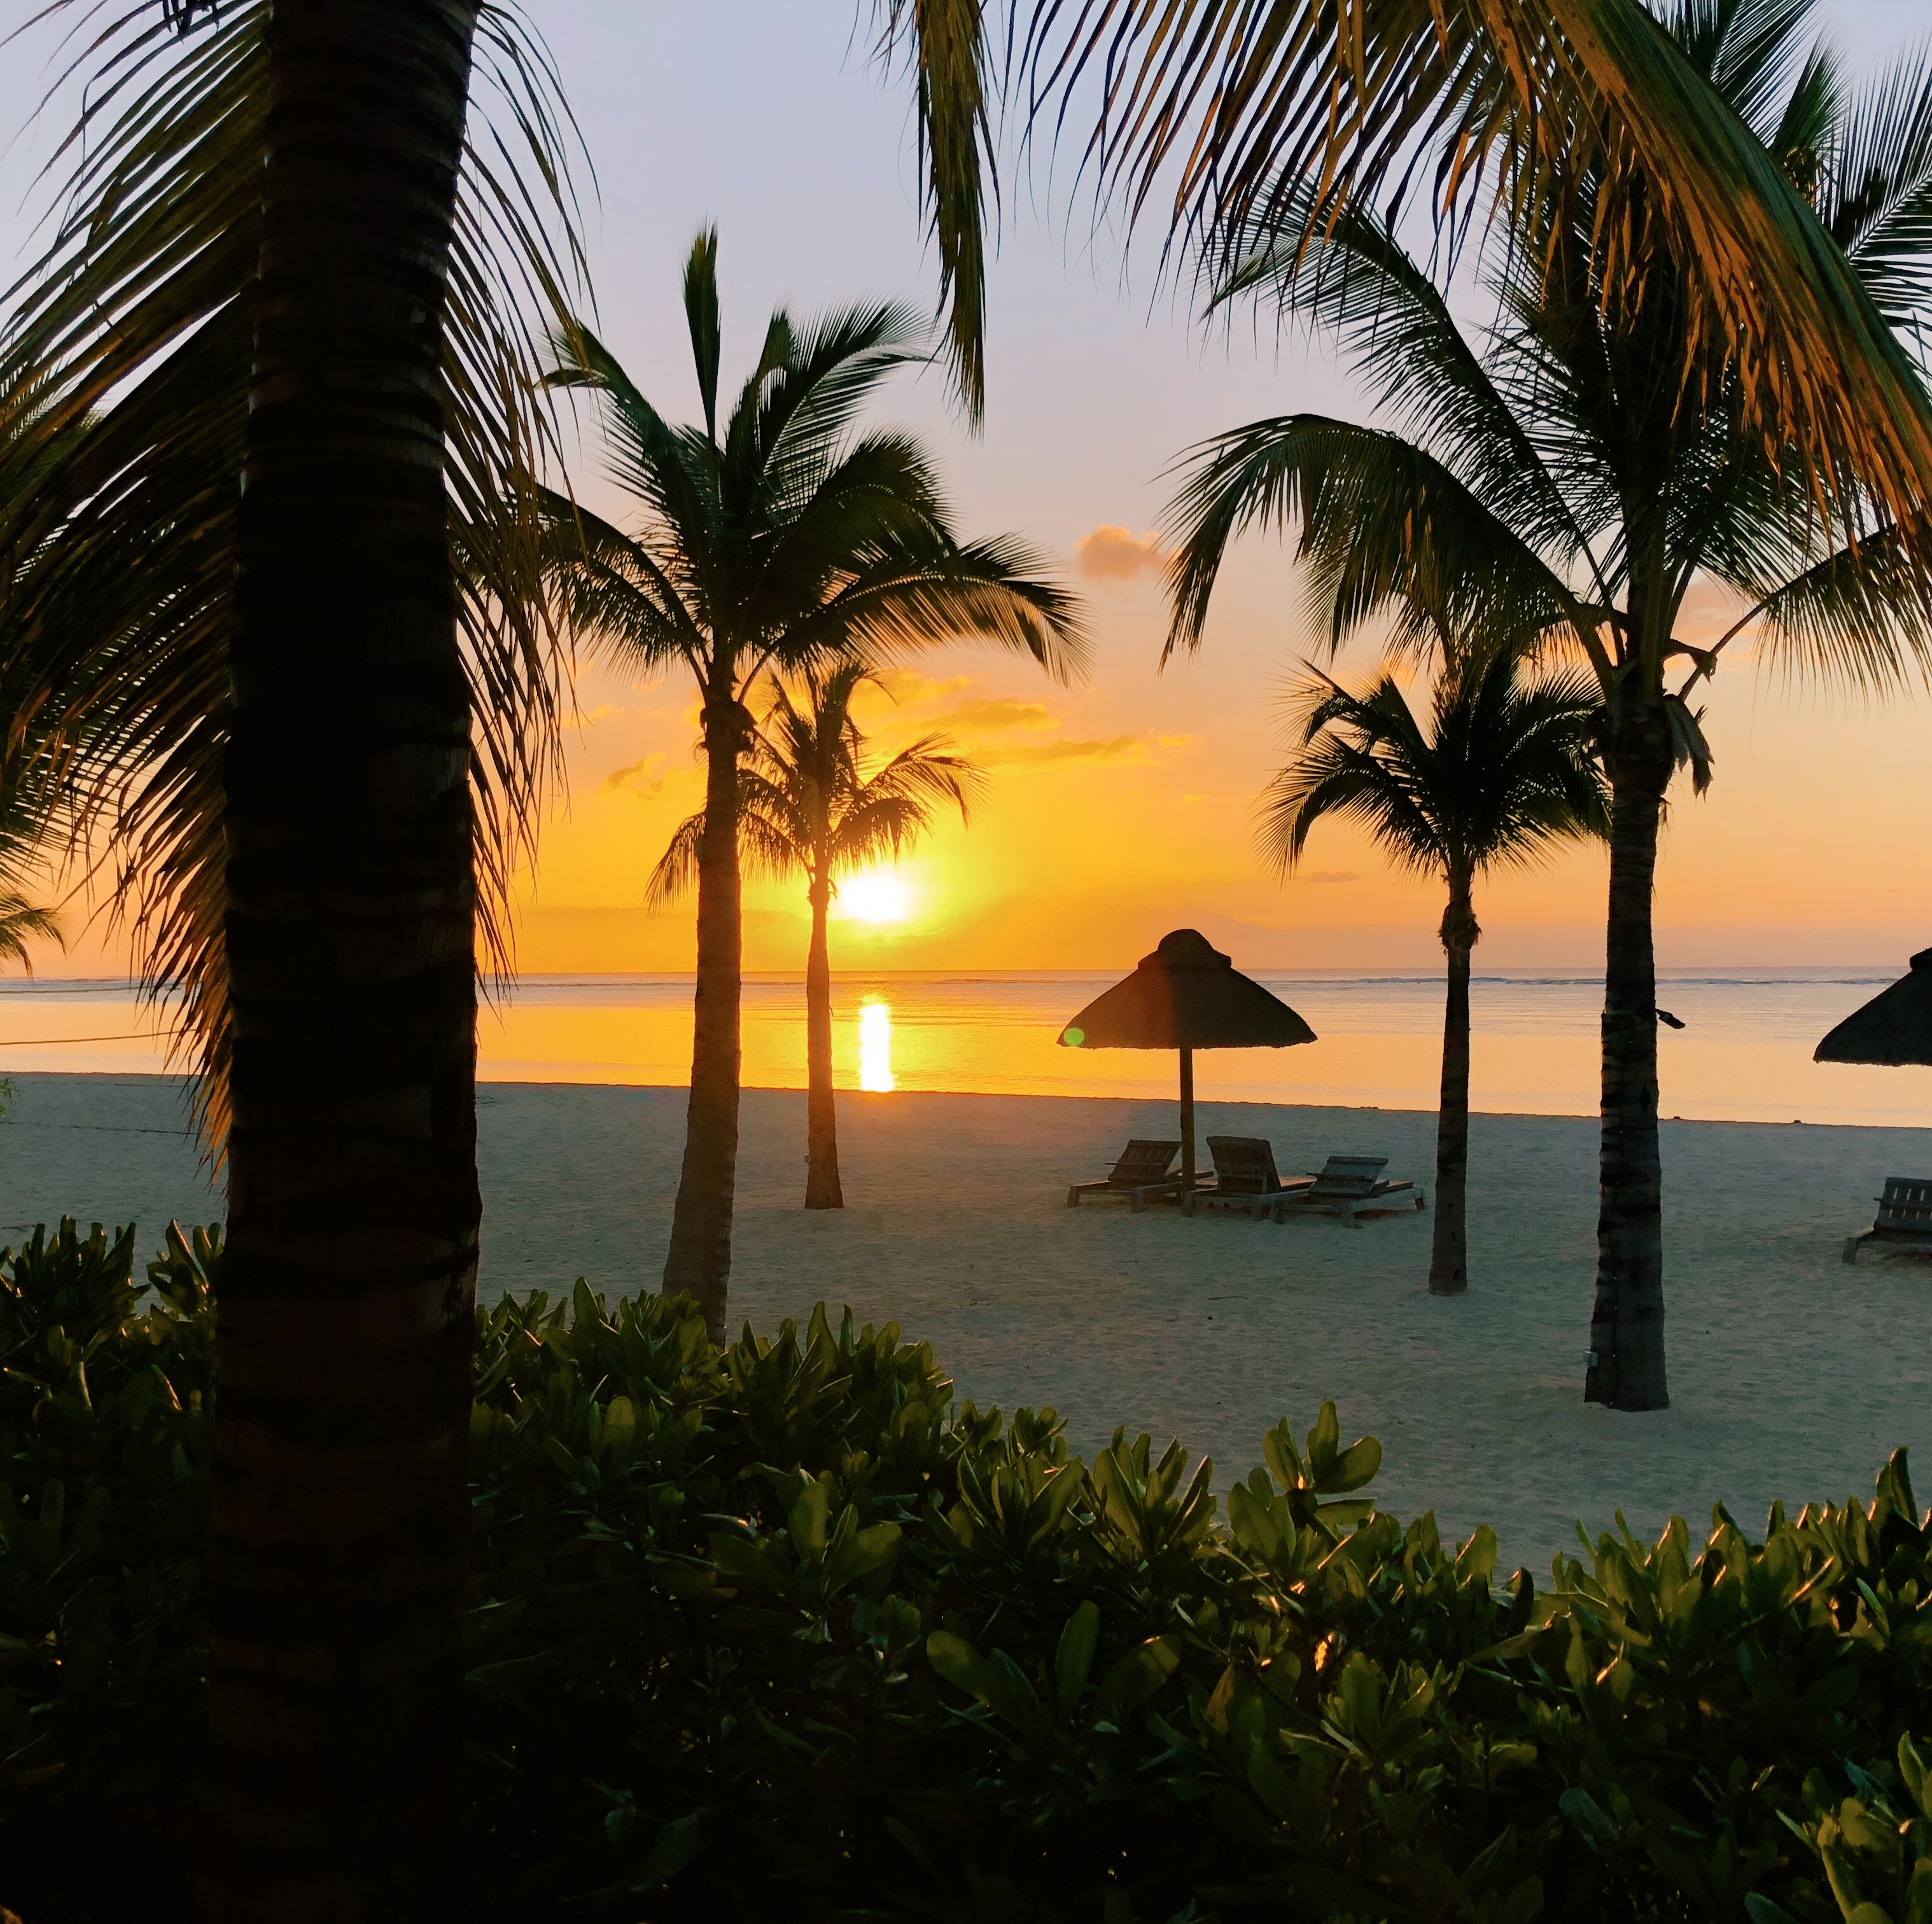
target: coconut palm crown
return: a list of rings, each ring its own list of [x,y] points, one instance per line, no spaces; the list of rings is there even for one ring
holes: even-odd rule
[[[664,1279],[666,1291],[691,1293],[722,1338],[729,1271],[739,1094],[741,766],[754,739],[746,694],[766,672],[796,676],[852,661],[877,665],[956,638],[986,640],[1028,655],[1063,679],[1082,661],[1085,637],[1076,604],[1023,544],[1006,538],[969,544],[958,538],[928,457],[906,434],[856,430],[857,415],[894,370],[926,357],[916,318],[891,303],[848,307],[797,325],[782,310],[772,315],[757,361],[721,418],[716,235],[699,235],[684,271],[684,295],[704,421],[676,427],[641,393],[587,327],[575,325],[562,337],[554,382],[595,394],[604,428],[610,478],[639,510],[632,531],[556,499],[555,583],[572,630],[591,649],[636,672],[683,667],[698,694],[707,776],[697,864],[698,952],[693,1069],[686,1146]]]
[[[873,672],[856,661],[804,677],[802,705],[777,682],[741,775],[740,845],[748,865],[776,876],[804,875],[812,919],[806,972],[808,1095],[807,1208],[843,1208],[831,1054],[832,1005],[827,919],[840,875],[899,855],[931,829],[937,811],[950,805],[966,823],[984,778],[940,733],[924,735],[867,773],[863,733],[851,711],[854,695]],[[701,813],[680,824],[652,877],[646,901],[658,907],[695,884],[704,825]]]
[[[1568,221],[1580,173],[1605,184],[1601,220],[1582,231],[1588,275],[1626,300],[1636,297],[1660,250],[1672,258],[1682,325],[1698,352],[1658,373],[1674,390],[1694,394],[1715,362],[1748,426],[1787,445],[1822,506],[1840,510],[1849,493],[1876,499],[1916,549],[1932,536],[1932,403],[1864,274],[1849,271],[1804,175],[1762,140],[1755,85],[1778,70],[1808,0],[1089,0],[1076,7],[1047,0],[878,0],[884,45],[914,67],[927,192],[963,392],[976,407],[982,389],[983,208],[997,196],[988,99],[1004,85],[1021,95],[1025,122],[1065,137],[1090,116],[1079,172],[1132,220],[1159,215],[1174,262],[1192,261],[1214,282],[1244,255],[1254,228],[1279,226],[1288,196],[1313,183],[1323,223],[1353,200],[1430,221],[1451,251],[1498,214],[1533,229]]]
[[[1594,238],[1606,187],[1600,169],[1582,166],[1542,226],[1495,233],[1482,265],[1496,318],[1483,332],[1465,333],[1440,286],[1378,214],[1358,204],[1327,222],[1312,191],[1291,187],[1283,224],[1257,231],[1227,291],[1263,290],[1306,316],[1340,346],[1390,427],[1307,413],[1252,424],[1198,450],[1174,504],[1170,650],[1198,646],[1226,547],[1244,527],[1297,524],[1316,616],[1336,649],[1367,623],[1390,622],[1396,646],[1427,651],[1448,637],[1571,654],[1597,681],[1614,818],[1607,948],[1600,1266],[1586,1395],[1628,1409],[1666,1404],[1652,892],[1664,793],[1676,767],[1707,783],[1711,760],[1691,697],[1738,635],[1754,634],[1762,657],[1799,670],[1881,688],[1932,658],[1932,613],[1904,529],[1854,489],[1826,516],[1798,448],[1748,424],[1736,358],[1700,355],[1684,274],[1658,235],[1648,277],[1634,289],[1601,277]],[[1926,293],[1932,266],[1932,72],[1912,61],[1855,99],[1826,49],[1801,43],[1807,0],[1753,7],[1682,0],[1665,22],[1681,50],[1813,198],[1829,242],[1900,331]],[[1694,640],[1678,631],[1688,594],[1700,579],[1727,590],[1739,612],[1723,635]]]

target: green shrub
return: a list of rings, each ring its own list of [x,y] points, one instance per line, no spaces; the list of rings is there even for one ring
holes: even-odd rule
[[[50,1241],[42,1229],[20,1250],[0,1249],[0,1863],[16,1887],[0,1882],[0,1903],[81,1876],[98,1887],[104,1914],[119,1904],[120,1875],[149,1901],[169,1897],[179,1784],[193,1773],[202,1722],[204,1554],[209,1528],[215,1286],[220,1269],[220,1230],[169,1231],[166,1249],[134,1283],[135,1229],[81,1238],[69,1218]],[[124,1850],[102,1849],[110,1830]]]
[[[1372,1506],[1379,1446],[1342,1442],[1333,1406],[1302,1436],[1280,1424],[1263,1441],[1264,1464],[1217,1502],[1210,1465],[1120,1435],[1088,1465],[1069,1455],[1056,1414],[958,1407],[928,1347],[824,1317],[716,1352],[684,1304],[647,1297],[610,1304],[579,1284],[568,1303],[534,1295],[478,1314],[469,1705],[473,1793],[463,1857],[472,1912],[646,1918],[986,1920],[1126,1924],[1273,1916],[1342,1920],[1712,1919],[1760,1924],[1932,1924],[1932,1793],[1912,1739],[1926,1732],[1932,1548],[1898,1455],[1868,1505],[1773,1513],[1760,1545],[1718,1510],[1701,1545],[1677,1521],[1652,1545],[1618,1530],[1557,1561],[1542,1592],[1522,1571],[1499,1586],[1488,1530],[1452,1551],[1426,1516],[1406,1526]],[[85,1242],[63,1233],[0,1258],[0,1857],[113,1820],[161,1851],[194,1759],[217,1240],[173,1232],[138,1314],[130,1236]]]

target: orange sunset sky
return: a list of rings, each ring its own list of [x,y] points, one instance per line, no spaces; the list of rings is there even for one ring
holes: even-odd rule
[[[1095,641],[1087,679],[1063,687],[1012,658],[955,646],[895,673],[865,712],[880,752],[942,729],[988,771],[990,793],[969,831],[951,823],[902,867],[893,887],[852,889],[834,927],[834,966],[933,969],[1106,967],[1130,963],[1170,927],[1192,923],[1248,966],[1424,966],[1436,958],[1436,891],[1389,872],[1360,835],[1339,823],[1318,829],[1305,874],[1284,885],[1253,851],[1254,802],[1276,761],[1282,676],[1310,648],[1292,565],[1273,538],[1249,539],[1226,571],[1203,652],[1158,669],[1164,622],[1156,538],[1172,460],[1198,439],[1268,413],[1360,410],[1345,379],[1300,344],[1251,331],[1206,338],[1157,274],[1156,247],[1124,243],[1074,192],[1076,154],[1010,153],[989,309],[989,407],[982,434],[965,433],[936,373],[902,378],[881,413],[929,437],[968,535],[1018,532],[1047,553],[1087,598]],[[648,8],[532,0],[530,15],[550,40],[596,169],[587,211],[600,331],[647,394],[675,418],[698,409],[676,280],[682,254],[702,220],[721,227],[727,385],[755,349],[768,310],[884,293],[932,299],[932,263],[922,244],[905,94],[865,61],[863,22],[842,0],[672,1]],[[1658,896],[1659,959],[1667,964],[1898,961],[1932,940],[1923,839],[1932,811],[1931,705],[1922,690],[1876,700],[1790,682],[1734,647],[1708,704],[1718,781],[1706,799],[1680,795],[1666,841]],[[645,879],[674,826],[700,799],[691,688],[589,664],[579,679],[568,780],[520,892],[518,953],[527,972],[682,970],[694,958],[688,907],[653,916],[640,906]],[[1586,966],[1599,957],[1604,858],[1579,850],[1542,869],[1492,880],[1478,901],[1489,965]],[[748,891],[746,963],[758,971],[802,968],[807,922],[800,886],[757,882]],[[1820,13],[1856,67],[1868,67],[1906,34],[1916,10],[1840,2]],[[113,972],[123,961],[112,934],[97,928],[42,972]],[[601,478],[588,416],[572,478],[601,512],[622,513]],[[6,156],[12,207],[51,143],[41,129]],[[1706,596],[1683,626],[1694,640],[1727,625],[1726,607]],[[0,94],[17,124],[34,89],[17,68]]]

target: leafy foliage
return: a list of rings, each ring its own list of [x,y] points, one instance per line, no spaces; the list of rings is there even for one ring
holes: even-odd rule
[[[462,1857],[473,1914],[1192,1922],[1256,1914],[1524,1924],[1537,1917],[1906,1924],[1924,1915],[1932,1544],[1898,1454],[1869,1503],[1773,1511],[1760,1543],[1719,1509],[1701,1544],[1678,1519],[1652,1545],[1618,1527],[1557,1560],[1542,1591],[1523,1571],[1498,1585],[1492,1533],[1445,1546],[1430,1515],[1405,1525],[1373,1505],[1379,1446],[1344,1440],[1332,1404],[1305,1433],[1280,1423],[1263,1440],[1264,1464],[1219,1499],[1211,1465],[1119,1434],[1089,1464],[1070,1455],[1056,1413],[960,1405],[927,1346],[824,1316],[716,1350],[688,1303],[646,1296],[611,1304],[579,1284],[567,1302],[535,1294],[480,1312],[472,1443],[476,1534],[468,1631],[474,1798]],[[18,1906],[61,1871],[74,1916],[110,1912],[108,1822],[168,1849],[194,1753],[218,1240],[172,1230],[145,1293],[131,1282],[134,1232],[82,1239],[72,1226],[0,1257],[1,1857]]]
[[[44,182],[56,199],[41,251],[10,289],[0,355],[0,790],[48,829],[45,853],[106,871],[147,991],[182,996],[178,1045],[195,1059],[207,1140],[218,1152],[225,1135],[229,1037],[221,819],[238,497],[250,373],[268,100],[267,0],[230,0],[189,34],[141,0],[93,7],[51,0],[46,16],[75,7],[74,36],[56,83],[80,90],[80,116],[50,160]],[[446,489],[463,663],[476,725],[470,779],[484,945],[500,966],[508,958],[506,892],[558,769],[557,720],[566,658],[544,598],[540,474],[557,453],[554,420],[537,385],[542,332],[584,281],[571,165],[577,140],[548,52],[518,8],[481,7],[441,337]],[[9,880],[0,838],[0,896]]]
[[[1720,366],[1754,434],[1790,443],[1827,517],[1873,499],[1916,549],[1932,457],[1932,409],[1910,355],[1888,323],[1915,279],[1897,260],[1924,232],[1926,131],[1910,62],[1873,92],[1843,150],[1852,182],[1844,195],[1820,189],[1823,142],[1756,138],[1766,101],[1795,64],[1787,49],[1813,0],[1180,0],[1160,7],[1136,1],[878,0],[888,43],[914,55],[944,270],[955,291],[955,343],[976,331],[982,179],[974,154],[991,149],[985,103],[993,54],[1004,37],[1007,78],[1023,82],[1028,122],[1060,137],[1091,113],[1081,170],[1132,218],[1166,199],[1167,236],[1217,283],[1243,259],[1255,228],[1274,224],[1296,183],[1319,182],[1317,232],[1352,202],[1434,216],[1439,250],[1450,259],[1480,224],[1534,232],[1574,216],[1577,175],[1594,172],[1607,187],[1598,218],[1583,225],[1588,274],[1621,299],[1641,290],[1665,253],[1681,262],[1687,353],[1658,370],[1677,393],[1694,394],[1712,363]],[[1804,91],[1814,103],[1830,91],[1828,61],[1807,66]]]
[[[595,396],[612,480],[640,511],[630,534],[563,497],[551,497],[554,580],[572,633],[628,666],[649,670],[681,662],[691,670],[706,714],[740,704],[766,668],[796,673],[856,658],[874,662],[968,635],[1029,655],[1064,679],[1082,662],[1086,638],[1074,599],[1045,578],[1040,558],[1012,537],[962,543],[927,454],[904,433],[855,430],[859,415],[895,369],[926,358],[914,316],[892,303],[850,307],[798,324],[782,308],[770,316],[758,359],[719,420],[720,307],[715,229],[698,235],[684,269],[683,289],[704,425],[673,426],[580,319],[564,329],[550,384]]]
[[[14,1884],[0,1898],[18,1905],[77,1878],[70,1851],[86,1846],[101,1913],[117,1911],[124,1874],[128,1912],[166,1899],[178,1866],[169,1833],[178,1779],[193,1772],[202,1722],[207,1544],[212,1521],[214,1306],[222,1255],[219,1230],[170,1232],[142,1285],[134,1281],[135,1228],[82,1237],[69,1218],[51,1239],[40,1230],[20,1250],[0,1249],[0,1861]],[[100,1851],[109,1812],[122,1850]]]
[[[1260,291],[1333,339],[1388,424],[1371,427],[1310,413],[1248,424],[1193,450],[1169,516],[1174,540],[1168,651],[1198,646],[1227,544],[1246,527],[1297,525],[1313,617],[1333,649],[1378,621],[1400,651],[1503,646],[1565,651],[1594,674],[1611,713],[1631,697],[1664,700],[1679,754],[1702,787],[1710,759],[1689,699],[1738,634],[1755,627],[1768,658],[1787,670],[1888,688],[1932,658],[1932,604],[1905,557],[1912,544],[1880,497],[1810,473],[1794,431],[1754,421],[1744,393],[1751,376],[1727,355],[1701,359],[1691,315],[1699,262],[1678,247],[1656,247],[1642,280],[1628,286],[1607,269],[1598,239],[1617,202],[1616,168],[1582,146],[1567,160],[1560,207],[1492,231],[1475,265],[1495,310],[1490,325],[1472,334],[1452,311],[1445,262],[1412,259],[1385,211],[1359,200],[1333,210],[1306,181],[1285,176],[1246,231],[1220,296]],[[1899,289],[1923,270],[1932,74],[1910,63],[1855,109],[1822,50],[1804,46],[1809,3],[1733,6],[1671,0],[1658,30],[1723,97],[1767,159],[1810,182],[1850,271],[1906,325]],[[1744,613],[1714,644],[1695,645],[1676,634],[1688,590],[1700,576],[1721,586]],[[1824,487],[1837,492],[1835,512],[1820,513]]]
[[[802,706],[777,682],[740,773],[740,839],[750,864],[781,878],[797,871],[808,878],[814,904],[834,891],[838,874],[900,853],[929,830],[938,807],[950,801],[966,822],[984,777],[969,761],[951,753],[950,738],[934,733],[920,737],[867,774],[865,736],[851,710],[854,695],[874,673],[860,661],[846,661],[823,673],[802,676]],[[701,811],[681,823],[652,874],[646,904],[656,907],[695,885],[705,820]]]
[[[1293,690],[1294,756],[1270,784],[1264,808],[1263,846],[1285,870],[1298,863],[1315,824],[1326,814],[1349,816],[1363,826],[1392,862],[1466,892],[1474,876],[1493,866],[1535,862],[1564,839],[1608,832],[1603,777],[1590,754],[1595,692],[1581,677],[1557,674],[1527,681],[1513,655],[1504,651],[1448,668],[1438,677],[1426,730],[1394,676],[1384,672],[1358,692],[1312,669]]]

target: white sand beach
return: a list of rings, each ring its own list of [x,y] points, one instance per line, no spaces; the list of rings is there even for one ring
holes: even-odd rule
[[[1932,1442],[1932,1263],[1838,1258],[1844,1236],[1868,1223],[1884,1176],[1932,1173],[1932,1131],[1696,1122],[1664,1125],[1671,1410],[1618,1416],[1580,1402],[1594,1257],[1595,1125],[1588,1119],[1480,1115],[1473,1122],[1470,1295],[1445,1302],[1425,1294],[1429,1216],[1275,1225],[1064,1203],[1069,1179],[1098,1173],[1128,1134],[1172,1133],[1172,1105],[1118,1100],[904,1093],[841,1096],[847,1210],[802,1211],[803,1096],[756,1090],[745,1097],[732,1314],[766,1332],[822,1298],[932,1341],[963,1396],[1001,1406],[1054,1404],[1084,1452],[1123,1424],[1213,1455],[1222,1483],[1258,1461],[1260,1436],[1282,1413],[1303,1427],[1332,1395],[1348,1435],[1372,1431],[1386,1447],[1382,1503],[1406,1516],[1432,1504],[1446,1535],[1492,1523],[1505,1560],[1543,1571],[1578,1518],[1605,1527],[1620,1503],[1634,1528],[1652,1533],[1676,1511],[1699,1527],[1720,1498],[1754,1531],[1771,1500],[1862,1495],[1890,1448]],[[680,1089],[496,1083],[478,1091],[486,1236],[481,1293],[567,1287],[578,1273],[612,1293],[655,1284],[682,1137]],[[220,1205],[180,1125],[179,1085],[158,1077],[22,1075],[0,1140],[0,1243],[58,1215],[141,1222],[145,1256],[170,1216],[206,1219]],[[1430,1176],[1434,1116],[1415,1112],[1203,1103],[1202,1130],[1268,1135],[1285,1173],[1345,1150],[1388,1155],[1393,1175]]]

